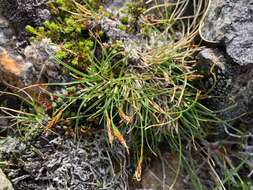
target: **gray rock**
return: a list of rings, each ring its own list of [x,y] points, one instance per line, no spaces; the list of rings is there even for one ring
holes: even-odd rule
[[[49,83],[64,82],[67,80],[67,76],[63,74],[63,70],[60,64],[55,60],[54,55],[58,48],[54,45],[52,45],[48,39],[41,40],[43,41],[36,42],[25,48],[24,53],[23,51],[24,56],[22,56],[17,52],[9,47],[6,49],[0,47],[1,51],[0,52],[0,83],[2,82],[10,84],[13,86],[20,88],[31,85],[39,83]]]
[[[32,67],[32,64],[29,63],[24,61],[24,60],[21,56],[17,54],[13,54],[12,52],[8,52],[7,50],[2,48],[2,52],[0,54],[0,83],[4,82],[5,83],[11,84],[13,86],[19,87],[23,87],[25,86],[24,79],[25,73],[29,72],[31,67]]]
[[[8,19],[15,29],[18,34],[22,34],[27,24],[37,26],[41,24],[44,20],[49,18],[50,16],[50,12],[47,8],[45,4],[46,1],[42,0],[0,0],[0,14]]]
[[[237,63],[241,65],[247,65],[253,63],[253,8],[253,4],[251,0],[213,0],[210,5],[210,8],[201,30],[201,34],[203,38],[207,41],[215,43],[219,43],[224,44],[227,52],[230,57]]]
[[[239,74],[240,68],[239,66],[233,63],[225,53],[218,49],[205,48],[197,55],[197,59],[199,67],[201,67],[201,70],[204,70],[204,74],[207,75],[208,80],[206,81],[205,88],[207,89],[214,88],[212,92],[213,95],[219,96],[223,95],[224,96],[228,95],[228,93],[231,89],[232,79]]]
[[[202,71],[205,76],[204,81],[203,79],[204,84],[203,88],[208,92],[209,90],[212,96],[216,96],[217,98],[212,99],[210,106],[211,107],[216,110],[220,110],[227,106],[228,107],[230,106],[230,102],[228,96],[231,91],[233,82],[232,81],[239,73],[240,69],[238,65],[232,64],[233,63],[228,57],[225,53],[218,49],[215,49],[205,48],[197,55],[198,69]],[[231,109],[230,112],[231,114]]]
[[[0,15],[0,52],[3,52],[3,47],[6,48],[10,49],[14,49],[15,44],[15,40],[14,31],[10,24],[8,20]]]
[[[9,22],[4,18],[0,16],[0,46],[7,44],[11,39],[13,35],[13,32],[9,25]]]
[[[6,176],[0,168],[0,190],[14,190],[12,185],[10,181],[8,180]]]
[[[121,8],[124,4],[124,3],[129,2],[131,2],[131,0],[109,0],[105,2],[105,5],[109,7],[109,6],[117,8]]]
[[[48,82],[52,83],[59,82],[64,82],[68,76],[64,76],[62,67],[57,61],[54,57],[55,53],[60,48],[55,45],[53,45],[49,39],[44,39],[44,40],[37,42],[36,42],[25,48],[24,53],[26,62],[29,62],[33,64],[33,73],[26,73],[26,83],[28,84],[32,84],[38,82],[38,81],[43,82]]]
[[[224,52],[219,49],[203,49],[198,56],[199,65],[209,71],[212,70],[216,77],[216,84],[209,95],[214,97],[208,102],[204,102],[213,110],[219,110],[218,117],[225,122],[218,123],[216,130],[216,134],[209,134],[208,140],[201,141],[208,150],[217,149],[222,143],[222,146],[226,147],[228,157],[233,165],[237,165],[236,155],[240,154],[244,158],[249,158],[244,166],[242,166],[241,170],[246,171],[252,171],[252,138],[253,130],[252,131],[253,122],[253,64],[242,66],[236,63]],[[209,72],[203,81],[207,84],[204,89],[209,89],[214,84]],[[211,187],[206,189],[214,189],[214,184],[207,179],[203,178],[203,182],[209,187]],[[204,174],[203,176],[208,176],[204,166],[200,171]],[[252,173],[247,173],[242,175],[245,177],[248,175],[248,181]],[[218,172],[222,177],[224,169],[223,168]]]
[[[9,124],[8,119],[4,118],[3,119],[1,113],[0,115],[0,133],[2,133],[6,130],[8,129]],[[4,101],[3,102],[5,101],[1,100],[1,96],[0,99],[0,101]],[[0,106],[2,106],[1,104]]]
[[[224,120],[232,120],[241,116],[244,115],[248,123],[249,121],[248,117],[253,114],[253,65],[245,66],[241,66],[233,62],[233,60],[224,52],[218,49],[205,48],[198,54],[197,59],[201,70],[205,69],[206,77],[204,80],[204,89],[212,89],[211,94],[209,95],[215,96],[210,103],[210,106],[217,110],[225,110],[220,113],[220,117]],[[235,119],[234,122],[229,122],[231,124],[237,121]],[[249,122],[253,123],[253,120]],[[214,73],[215,77],[212,75]]]
[[[4,140],[0,142],[0,159],[4,159],[5,155],[8,154],[14,154],[22,152],[24,149],[25,151],[26,145],[20,142],[21,141],[15,138],[13,138],[9,136],[4,139]]]
[[[201,51],[198,57],[201,64],[205,63],[209,63],[209,68],[215,64],[217,69],[213,70],[217,77],[217,83],[212,93],[213,95],[221,97],[212,105],[219,109],[231,108],[223,112],[223,119],[231,120],[243,116],[239,119],[249,123],[253,123],[252,117],[253,109],[253,28],[253,4],[252,0],[212,0],[209,11],[204,21],[203,26],[200,31],[202,38],[207,41],[213,43],[217,43],[225,48],[225,53],[218,49],[205,49]],[[212,84],[209,77],[208,85]],[[237,120],[230,123],[236,123]]]
[[[236,105],[234,109],[237,113],[236,117],[240,116],[240,122],[249,125],[249,126],[253,124],[252,114],[253,112],[253,68],[251,65],[250,67],[246,67],[242,68],[240,73],[234,80],[232,89],[228,96],[235,104]]]
[[[56,46],[50,45],[50,41],[45,39],[44,41],[34,43],[28,46],[24,49],[19,49],[17,40],[14,36],[14,29],[10,26],[13,25],[18,33],[23,31],[26,24],[40,24],[43,20],[48,18],[46,15],[48,10],[39,7],[44,7],[43,2],[36,1],[30,0],[22,0],[12,1],[0,0],[0,12],[7,17],[9,21],[0,15],[0,83],[5,82],[10,84],[19,88],[23,88],[25,86],[34,84],[38,83],[57,82],[63,82],[62,70],[59,64],[52,58],[57,48]],[[14,11],[15,6],[17,13],[11,16],[11,12],[5,11],[7,10]]]

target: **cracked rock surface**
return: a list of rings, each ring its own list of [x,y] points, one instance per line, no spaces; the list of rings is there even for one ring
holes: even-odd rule
[[[253,109],[253,98],[252,100],[253,92],[253,41],[253,2],[250,0],[213,0],[210,5],[210,8],[201,31],[203,39],[212,44],[217,44],[223,48],[209,49],[205,49],[201,51],[198,57],[201,63],[209,63],[209,69],[214,65],[216,69],[215,71],[217,79],[215,88],[213,94],[220,97],[216,103],[214,104],[218,109],[231,108],[224,112],[224,119],[234,119],[243,115],[247,118],[244,121],[252,123],[252,121],[248,118],[252,117]]]
[[[203,26],[201,32],[205,40],[213,42],[218,43],[224,44],[227,53],[234,61],[240,65],[248,65],[253,63],[253,15],[253,4],[252,0],[213,0],[210,5],[210,9],[206,18]]]

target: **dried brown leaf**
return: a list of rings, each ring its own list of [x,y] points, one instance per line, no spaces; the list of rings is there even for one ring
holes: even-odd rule
[[[200,79],[204,77],[203,75],[194,74],[192,75],[187,76],[187,79],[190,81],[196,80]]]
[[[113,133],[115,138],[126,148],[128,155],[129,153],[129,147],[128,147],[126,142],[123,136],[117,127],[113,127],[112,130],[113,128]]]
[[[63,112],[65,110],[61,110],[57,111],[54,117],[53,116],[50,122],[49,122],[46,128],[46,131],[49,129],[53,128],[60,120],[62,118]]]
[[[123,111],[124,110],[120,109],[118,111],[119,115],[123,121],[127,124],[129,124],[131,121],[131,117],[127,116]]]
[[[153,101],[149,100],[149,104],[158,112],[160,113],[164,113],[165,112],[158,104]]]
[[[140,157],[138,161],[138,162],[134,175],[134,179],[138,180],[136,181],[141,181],[142,170],[143,156],[143,145],[141,148],[141,152]]]
[[[112,144],[114,139],[111,128],[111,123],[110,118],[108,112],[106,112],[106,125],[109,141],[112,146]]]

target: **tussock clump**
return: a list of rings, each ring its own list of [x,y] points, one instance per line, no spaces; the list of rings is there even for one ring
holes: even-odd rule
[[[36,29],[28,26],[27,30],[36,36],[37,40],[47,37],[60,46],[61,50],[51,55],[59,64],[63,65],[72,78],[71,82],[59,84],[47,84],[66,87],[65,93],[54,94],[47,92],[53,98],[52,105],[45,113],[49,114],[51,119],[46,126],[47,131],[52,129],[63,121],[69,121],[69,127],[76,129],[76,137],[79,137],[78,130],[83,124],[99,125],[107,130],[108,142],[111,146],[115,140],[123,146],[135,162],[136,166],[134,176],[137,180],[141,179],[142,166],[145,156],[151,152],[155,154],[159,144],[164,141],[169,145],[169,149],[179,155],[180,166],[177,170],[178,175],[181,165],[185,165],[189,173],[193,172],[184,155],[183,144],[187,143],[195,145],[200,139],[206,136],[208,122],[219,122],[214,113],[202,104],[207,96],[193,85],[195,81],[202,78],[194,69],[194,55],[201,48],[194,41],[207,9],[209,1],[193,1],[195,5],[191,8],[191,2],[188,0],[172,2],[141,1],[136,4],[128,5],[128,9],[123,15],[128,15],[135,20],[127,20],[112,14],[106,14],[105,9],[99,8],[99,4],[81,3],[74,1],[61,0],[50,5],[54,14],[58,15],[54,20],[45,22],[44,26]],[[114,31],[123,30],[124,38],[111,39],[100,23],[106,17],[111,20],[121,18],[120,25],[116,24]],[[140,10],[136,7],[138,3],[142,5]],[[188,14],[188,9],[192,9],[192,15]],[[134,48],[129,45],[135,42]],[[131,26],[133,30],[126,29]]]

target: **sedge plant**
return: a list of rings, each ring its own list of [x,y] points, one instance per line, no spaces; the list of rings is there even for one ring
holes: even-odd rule
[[[192,15],[184,15],[189,6],[190,0],[179,0],[174,3],[153,1],[152,6],[146,5],[146,9],[142,9],[138,19],[135,23],[141,23],[140,33],[144,31],[151,35],[141,52],[134,52],[138,56],[133,59],[130,54],[124,50],[128,43],[122,42],[123,48],[116,43],[108,44],[102,39],[103,29],[94,32],[87,27],[89,20],[95,21],[103,17],[89,8],[91,4],[60,0],[51,5],[52,9],[58,16],[56,21],[47,21],[42,28],[37,29],[26,27],[29,32],[40,38],[49,37],[52,41],[60,46],[61,50],[52,56],[57,62],[62,65],[72,78],[71,82],[60,84],[47,84],[51,85],[60,85],[69,89],[76,89],[67,95],[55,95],[62,98],[62,104],[56,105],[51,121],[47,124],[47,128],[52,128],[61,118],[73,121],[76,129],[84,122],[95,122],[107,130],[108,142],[112,145],[115,139],[125,147],[128,153],[132,154],[136,162],[135,179],[140,180],[144,157],[147,152],[155,153],[160,143],[166,141],[169,145],[170,150],[179,153],[180,164],[185,164],[186,160],[182,152],[182,145],[185,141],[194,144],[197,140],[206,137],[206,123],[218,121],[213,111],[204,106],[203,102],[207,96],[194,86],[194,82],[202,77],[193,69],[194,55],[200,48],[193,43],[208,8],[210,1],[193,1],[194,6]],[[160,13],[155,17],[150,19],[154,11]],[[180,32],[180,37],[175,38],[174,32]],[[157,46],[157,41],[166,41]],[[186,168],[193,174],[191,167]],[[194,180],[197,185],[200,181]],[[89,35],[84,36],[84,31]],[[177,173],[181,172],[179,167]],[[75,114],[66,114],[70,112]]]

